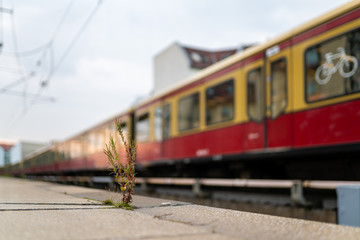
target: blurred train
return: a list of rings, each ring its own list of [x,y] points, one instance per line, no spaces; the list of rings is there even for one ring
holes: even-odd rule
[[[359,68],[360,52],[360,0],[351,2],[265,43],[257,45],[223,60],[203,70],[169,90],[140,103],[128,110],[82,133],[34,153],[18,164],[6,168],[8,172],[14,174],[39,175],[92,175],[102,174],[109,166],[103,150],[109,136],[115,133],[114,119],[120,119],[129,138],[135,138],[137,145],[137,153],[136,164],[138,176],[197,177],[229,177],[244,178],[360,180],[360,72]]]

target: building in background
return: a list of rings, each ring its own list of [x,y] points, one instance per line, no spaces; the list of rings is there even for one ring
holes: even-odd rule
[[[1,142],[0,143],[0,166],[2,166],[9,165],[11,162],[10,158],[12,146],[13,148],[14,144],[13,142],[3,141]]]
[[[27,155],[36,150],[45,146],[47,146],[45,144],[32,142],[25,141],[13,142],[1,141],[0,144],[0,166],[5,166],[11,164],[15,164],[19,162]]]
[[[154,73],[154,90],[153,94],[156,94],[170,87],[183,80],[188,78],[197,72],[211,65],[236,53],[239,49],[231,49],[216,51],[204,50],[196,48],[188,47],[179,44],[176,42],[167,48],[154,57],[153,65]]]

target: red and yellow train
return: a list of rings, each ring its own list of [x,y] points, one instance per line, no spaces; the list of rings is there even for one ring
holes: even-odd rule
[[[137,156],[136,163],[140,175],[212,177],[300,178],[360,180],[360,95],[360,1],[353,1],[291,31],[265,43],[252,47],[225,59],[201,71],[189,79],[184,80],[181,84],[161,94],[154,96],[123,113],[101,124],[63,142],[55,144],[26,158],[19,164],[10,167],[13,173],[38,174],[61,174],[106,170],[108,165],[103,149],[108,137],[115,133],[114,118],[122,119],[126,131],[137,141]]]

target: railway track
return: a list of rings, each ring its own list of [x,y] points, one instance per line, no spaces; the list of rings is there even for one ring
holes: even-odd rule
[[[347,185],[359,185],[360,181],[343,181],[297,180],[277,180],[255,179],[215,179],[205,178],[201,179],[191,178],[136,178],[137,185],[135,190],[136,194],[170,199],[191,202],[204,205],[220,207],[268,214],[273,215],[337,223],[337,202],[336,187]],[[29,176],[29,178],[39,180],[101,188],[116,189],[116,186],[111,176]]]
[[[204,178],[200,179],[194,178],[136,178],[136,183],[139,184],[164,185],[193,186],[199,185],[203,186],[220,187],[256,188],[289,189],[299,187],[307,189],[330,190],[334,190],[339,186],[359,185],[360,181],[334,181],[312,180],[277,180],[255,179],[237,179],[215,178]],[[113,184],[113,178],[109,176],[29,176],[26,178],[53,182],[74,183],[86,183],[90,185],[97,183],[102,183]]]

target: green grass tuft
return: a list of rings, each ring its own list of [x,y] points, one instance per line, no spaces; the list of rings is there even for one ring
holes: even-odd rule
[[[109,205],[114,206],[114,203],[112,199],[110,198],[103,201],[104,206],[105,205]]]
[[[107,199],[103,201],[102,201],[104,205],[112,206],[116,208],[121,208],[127,210],[132,210],[135,208],[128,203],[122,202],[115,202],[110,198],[109,198]]]
[[[117,208],[121,208],[127,210],[135,210],[133,209],[135,208],[128,203],[123,202],[119,203],[114,203],[113,206]]]

